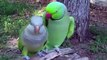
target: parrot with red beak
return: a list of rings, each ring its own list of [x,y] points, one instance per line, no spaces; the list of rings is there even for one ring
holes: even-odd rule
[[[43,16],[44,22],[47,27],[48,33],[49,34],[47,42],[45,46],[45,49],[52,50],[54,49],[55,50],[58,52],[59,50],[59,48],[65,40],[65,38],[69,38],[68,39],[72,36],[73,36],[73,35],[75,28],[75,22],[74,17],[70,16],[69,15],[66,7],[63,3],[59,2],[55,1],[57,2],[52,2],[47,5],[45,11],[44,15]]]
[[[38,16],[32,16],[31,19],[30,23],[26,26],[27,27],[22,28],[20,36],[18,42],[18,46],[19,50],[21,50],[24,60],[30,60],[30,56],[32,56],[32,52],[34,54],[39,52],[43,47],[46,41],[47,41],[48,35],[47,28],[44,26],[42,17]]]

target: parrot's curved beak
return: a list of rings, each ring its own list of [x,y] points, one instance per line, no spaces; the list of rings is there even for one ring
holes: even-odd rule
[[[40,27],[39,26],[35,26],[35,30],[34,28],[35,33],[39,33]]]
[[[46,19],[49,20],[52,16],[50,13],[46,13]]]

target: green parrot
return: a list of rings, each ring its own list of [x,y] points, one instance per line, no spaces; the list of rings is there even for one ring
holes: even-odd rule
[[[49,34],[47,42],[44,48],[45,49],[51,50],[54,49],[58,52],[59,48],[63,42],[64,42],[65,38],[69,38],[73,35],[75,28],[75,21],[73,17],[72,16],[70,17],[67,11],[67,9],[65,5],[63,3],[59,2],[53,2],[49,3],[46,7],[45,11],[46,11],[43,16],[44,22],[46,24],[48,31],[48,36]]]
[[[47,28],[44,26],[42,17],[38,16],[32,16],[31,19],[30,23],[28,25],[21,29],[21,33],[18,41],[18,46],[19,50],[21,50],[23,57],[25,60],[29,60],[31,58],[29,57],[41,50],[45,43],[48,37],[48,35]]]

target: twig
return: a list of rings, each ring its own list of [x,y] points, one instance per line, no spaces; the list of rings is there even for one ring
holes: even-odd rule
[[[64,49],[60,49],[61,53],[57,53],[56,51],[50,51],[52,52],[48,51],[51,53],[49,53],[43,57],[35,57],[35,56],[30,59],[33,60],[50,60],[55,58],[56,57],[67,54],[74,53],[75,51],[73,49],[69,48],[62,48]]]

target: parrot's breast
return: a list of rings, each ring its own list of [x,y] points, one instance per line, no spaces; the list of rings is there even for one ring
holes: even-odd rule
[[[60,20],[54,21],[50,20],[49,23],[48,27],[49,39],[48,37],[49,45],[55,46],[54,45],[60,46],[63,42],[65,39],[67,35],[68,30],[70,21],[68,17],[69,16],[63,16],[65,17]]]
[[[23,42],[25,47],[27,47],[29,51],[35,50],[34,51],[41,49],[40,48],[40,46],[41,48],[46,41],[47,37],[47,32],[42,33],[44,34],[35,35],[29,34],[26,30],[23,34],[22,39],[23,37]]]

